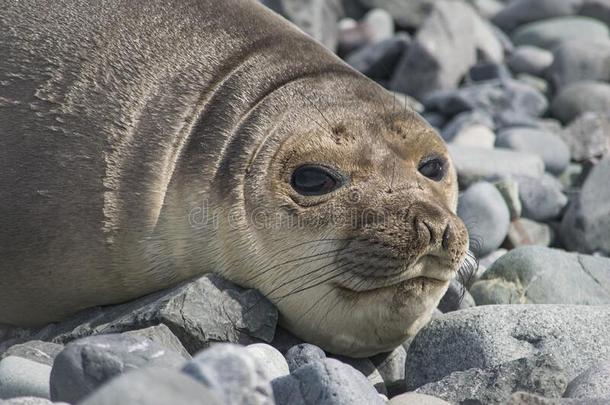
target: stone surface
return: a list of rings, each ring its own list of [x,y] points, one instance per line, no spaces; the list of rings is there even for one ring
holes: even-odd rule
[[[235,344],[219,343],[197,354],[181,370],[197,380],[213,392],[226,404],[250,404],[254,405],[273,404],[273,393],[270,383],[270,374],[265,366],[258,356],[251,353],[247,348]]]
[[[79,403],[79,405],[114,405],[118,404],[141,405],[190,405],[194,404],[209,405],[223,405],[227,403],[217,397],[210,389],[199,383],[192,378],[178,371],[164,368],[150,367],[129,372],[109,382]]]
[[[553,100],[551,107],[553,115],[564,123],[568,123],[580,115],[588,111],[606,113],[610,110],[610,84],[597,81],[582,81],[573,83],[564,87]]]
[[[569,147],[572,160],[581,161],[602,156],[610,151],[610,113],[606,114],[591,112],[586,112],[573,120],[560,134]]]
[[[406,351],[405,346],[401,345],[392,351],[392,352],[379,354],[371,358],[371,360],[379,372],[385,384],[389,396],[392,397],[401,394],[405,391],[405,371]]]
[[[610,255],[610,188],[608,184],[610,177],[610,156],[607,156],[596,165],[588,176],[579,195],[572,200],[564,216],[561,227],[561,239],[569,249],[590,253],[598,251]]]
[[[550,220],[558,217],[568,202],[567,198],[563,193],[563,188],[561,184],[555,177],[546,174],[541,176],[515,175],[511,177],[519,184],[519,195],[522,206],[522,216],[529,219],[542,222]]]
[[[273,381],[273,388],[276,404],[281,405],[345,405],[358,403],[365,404],[384,404],[385,402],[364,376],[352,367],[334,359],[324,359],[317,362],[313,362],[299,368],[290,375]]]
[[[495,145],[497,147],[501,147],[523,152],[535,154],[541,157],[545,165],[545,169],[552,174],[559,175],[565,170],[570,161],[570,151],[567,145],[561,137],[536,128],[518,127],[510,127],[502,130],[497,134]]]
[[[547,50],[537,47],[524,45],[516,48],[507,61],[509,67],[515,74],[524,73],[536,76],[542,76],[546,69],[550,67],[553,63],[554,57],[553,53]]]
[[[511,72],[510,72],[505,64],[490,62],[479,62],[472,66],[469,70],[465,78],[465,83],[470,83],[494,81],[504,81],[512,78]]]
[[[493,118],[488,114],[479,110],[475,110],[471,111],[464,111],[456,115],[448,122],[443,126],[441,134],[446,141],[451,142],[462,132],[468,128],[482,126],[492,130],[494,126]],[[495,134],[494,139],[495,141]]]
[[[519,187],[517,182],[513,179],[509,178],[505,178],[497,181],[493,183],[496,188],[502,196],[508,208],[511,221],[518,219],[521,215],[522,211],[522,206],[521,202],[519,198]]]
[[[579,39],[591,41],[599,40],[603,41],[608,39],[608,27],[603,23],[592,18],[577,16],[551,18],[540,21],[534,22],[521,26],[513,33],[511,38],[516,45],[529,45],[551,50],[562,42],[568,40]]]
[[[178,353],[164,347],[142,336],[129,336],[118,334],[112,335],[102,335],[87,337],[67,344],[64,350],[56,357],[50,377],[51,399],[73,403],[77,402],[111,379],[130,370],[151,366],[171,368],[178,368],[185,362],[185,358]]]
[[[438,309],[444,313],[469,308],[475,306],[474,300],[470,294],[458,279],[453,279],[450,283],[449,288],[439,303]]]
[[[259,343],[248,345],[246,348],[250,354],[256,359],[259,364],[263,366],[264,370],[267,374],[267,379],[272,380],[287,375],[290,373],[289,367],[283,355],[275,348],[266,344]]]
[[[450,403],[446,401],[436,397],[428,395],[418,393],[414,392],[409,392],[397,396],[390,399],[387,405],[450,405]]]
[[[371,44],[360,49],[351,54],[346,58],[346,62],[354,68],[369,77],[378,80],[389,80],[393,74],[395,65],[407,49],[410,43],[410,38],[405,35],[397,35],[382,41]]]
[[[492,22],[499,27],[507,31],[511,31],[521,25],[532,22],[549,18],[574,15],[578,11],[582,4],[582,0],[516,0],[510,2],[492,18]]]
[[[546,75],[557,90],[569,84],[584,80],[593,80],[608,81],[610,78],[610,38],[603,41],[590,41],[589,39],[577,40],[571,40],[563,42],[553,50],[554,57],[553,62],[547,71]]]
[[[25,396],[31,396],[45,398],[50,398],[49,387],[49,378],[51,371],[51,367],[47,365],[21,357],[9,356],[0,361],[0,399],[7,399]]]
[[[599,257],[570,253],[560,250],[537,246],[528,246],[512,250],[498,259],[470,289],[472,295],[478,305],[499,304],[560,304],[603,305],[610,304],[610,259]]]
[[[384,381],[381,375],[373,363],[369,358],[350,358],[350,357],[335,355],[334,358],[352,367],[366,377],[369,382],[380,394],[387,395],[387,389]]]
[[[586,403],[583,403],[582,400],[562,398],[547,398],[537,395],[524,392],[518,392],[513,394],[510,398],[504,405],[606,405],[610,402],[610,398],[592,399],[588,399]]]
[[[539,156],[531,154],[502,149],[495,149],[491,150],[484,148],[477,148],[468,146],[454,145],[449,145],[448,148],[458,173],[459,181],[462,188],[481,180],[502,178],[516,175],[541,176],[544,170],[544,164]]]
[[[486,126],[482,125],[475,125],[464,128],[455,134],[452,143],[458,145],[477,147],[493,149],[496,141],[496,137],[493,131]]]
[[[322,349],[314,345],[306,343],[302,343],[294,346],[289,349],[286,354],[286,359],[289,366],[290,372],[293,372],[302,366],[325,359],[326,355]]]
[[[533,221],[526,218],[519,218],[511,222],[509,228],[506,242],[509,248],[513,249],[519,247],[531,245],[550,246],[553,240],[553,233],[550,227],[546,224]]]
[[[602,361],[595,364],[589,368],[570,382],[563,396],[569,398],[591,399],[598,398],[610,398],[610,361]]]
[[[43,398],[28,396],[22,397],[13,398],[6,400],[0,400],[0,405],[70,405],[63,402],[51,402],[50,400]]]
[[[410,345],[407,355],[407,389],[412,390],[431,382],[438,381],[454,372],[475,368],[486,369],[513,360],[532,357],[538,354],[549,354],[553,355],[570,380],[588,368],[593,362],[610,358],[610,306],[554,305],[495,305],[476,307],[449,313],[433,320],[418,333]]]
[[[358,0],[359,3],[369,9],[380,8],[389,12],[400,27],[409,28],[419,28],[429,14],[432,6],[437,0]]]
[[[190,359],[191,356],[179,340],[164,323],[157,325],[142,329],[121,333],[126,336],[143,337],[149,339],[159,345],[182,355],[186,359]]]
[[[468,230],[471,241],[470,248],[477,257],[483,256],[497,249],[502,243],[507,234],[510,220],[508,209],[502,196],[492,184],[485,182],[479,182],[469,187],[464,193],[460,195],[457,212],[459,216],[464,222]]]
[[[39,363],[51,366],[55,358],[63,349],[62,345],[50,342],[45,342],[37,340],[33,340],[20,344],[13,345],[0,355],[0,360],[8,356],[15,356],[24,358],[35,361]]]
[[[273,339],[277,322],[277,309],[256,290],[244,289],[214,274],[209,274],[200,278],[180,284],[174,287],[154,293],[124,304],[88,309],[63,322],[49,325],[33,333],[29,340],[37,339],[59,343],[65,343],[81,337],[98,334],[118,333],[145,328],[163,323],[175,334],[190,353],[194,353],[208,346],[212,342],[234,342],[242,344],[269,342]]]
[[[435,2],[431,13],[417,33],[416,37],[396,68],[393,79],[390,83],[390,88],[413,96],[417,99],[421,99],[434,90],[455,88],[460,80],[477,60],[477,52],[484,54],[487,60],[495,62],[501,62],[503,58],[502,46],[487,23],[479,17],[473,9],[465,3],[453,1],[440,0]]]
[[[518,389],[540,394],[546,397],[560,397],[567,385],[566,374],[551,355],[543,355],[530,358],[523,358],[506,362],[484,370],[475,368],[464,371],[457,371],[436,382],[429,383],[417,389],[416,392],[435,396],[446,400],[452,403],[462,403],[469,400],[484,404],[498,404],[508,399],[512,393]]]

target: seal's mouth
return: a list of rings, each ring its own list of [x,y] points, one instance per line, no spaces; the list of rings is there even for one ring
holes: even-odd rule
[[[353,294],[380,293],[394,291],[398,289],[405,290],[409,290],[414,288],[418,288],[422,289],[426,287],[441,287],[451,280],[446,279],[442,279],[424,276],[417,276],[387,285],[380,286],[360,287],[356,287],[341,285],[335,285],[336,288],[346,293]]]

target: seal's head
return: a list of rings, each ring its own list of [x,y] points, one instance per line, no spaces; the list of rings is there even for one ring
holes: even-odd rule
[[[241,259],[240,271],[229,271],[228,277],[241,284],[257,288],[279,308],[282,325],[298,336],[331,352],[358,357],[391,350],[417,331],[429,318],[464,259],[468,249],[468,236],[464,225],[455,214],[458,193],[456,173],[443,141],[422,118],[401,106],[389,96],[389,100],[330,105],[309,97],[280,127],[285,136],[277,136],[253,158],[244,180],[243,205],[247,217],[241,227],[248,227],[249,241],[240,243],[241,248],[252,243],[252,255]]]

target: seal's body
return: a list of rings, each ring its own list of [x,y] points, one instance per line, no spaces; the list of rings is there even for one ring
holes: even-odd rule
[[[382,351],[400,342],[430,315],[467,250],[465,229],[454,214],[457,196],[455,174],[441,140],[419,117],[399,106],[387,92],[356,72],[286,21],[254,1],[174,0],[111,0],[96,2],[69,0],[58,2],[3,0],[0,22],[0,323],[29,326],[55,321],[89,306],[122,302],[213,270],[243,286],[258,288],[279,307],[284,325],[300,336],[335,352],[360,356]],[[370,207],[384,208],[384,219],[367,215]]]

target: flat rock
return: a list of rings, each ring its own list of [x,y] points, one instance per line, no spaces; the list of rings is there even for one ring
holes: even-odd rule
[[[561,226],[561,238],[565,245],[570,249],[588,253],[600,251],[610,255],[610,198],[610,188],[608,184],[610,177],[610,156],[607,156],[596,165],[588,176],[579,195],[572,200],[564,216]]]
[[[546,69],[553,64],[554,57],[553,53],[544,49],[532,46],[524,45],[516,48],[507,61],[510,69],[517,74],[523,73],[535,76],[542,76]]]
[[[516,0],[510,2],[491,19],[493,23],[504,30],[511,31],[523,24],[554,17],[569,16],[574,14],[578,11],[582,4],[583,0]]]
[[[35,361],[42,364],[52,366],[55,358],[63,349],[63,345],[50,342],[45,342],[37,340],[33,340],[21,344],[17,344],[10,347],[3,353],[0,356],[0,360],[9,356],[15,356],[24,358]]]
[[[38,397],[47,399],[50,398],[49,387],[49,380],[51,371],[51,367],[47,365],[21,357],[9,356],[0,361],[0,400],[26,396]]]
[[[610,398],[610,361],[602,361],[595,364],[589,368],[570,382],[563,396],[569,398],[591,399],[600,398]]]
[[[130,370],[151,366],[171,368],[177,369],[185,362],[185,358],[178,353],[164,347],[142,336],[129,336],[116,334],[114,335],[100,335],[83,338],[67,344],[64,350],[56,357],[50,377],[51,399],[73,403],[77,402],[111,379]]]
[[[547,70],[546,75],[557,90],[569,84],[585,80],[591,80],[608,81],[610,78],[610,38],[602,41],[590,41],[589,39],[575,40],[570,40],[560,43],[553,51],[553,63]]]
[[[551,355],[542,355],[529,358],[522,358],[506,362],[496,366],[485,369],[471,369],[464,371],[456,371],[436,382],[429,383],[417,389],[416,392],[435,396],[453,403],[462,403],[466,401],[477,401],[483,404],[498,404],[508,399],[513,392],[519,389],[549,397],[560,397],[567,385],[566,374]]]
[[[570,149],[571,158],[576,161],[581,161],[602,156],[610,151],[610,114],[590,112],[586,112],[573,120],[560,134]]]
[[[276,404],[281,405],[320,405],[377,404],[383,405],[385,402],[365,377],[352,367],[337,360],[328,358],[302,366],[290,375],[273,381],[273,388]]]
[[[456,371],[463,371],[473,368],[485,369],[521,358],[529,358],[539,354],[553,354],[560,367],[565,370],[569,380],[586,370],[593,362],[610,358],[610,306],[554,305],[495,305],[476,307],[449,313],[433,320],[421,330],[412,341],[407,354],[407,390],[413,390],[431,382],[438,381]]]
[[[603,305],[610,304],[610,259],[566,252],[562,250],[548,248],[540,246],[527,246],[514,249],[499,258],[471,288],[470,291],[478,305],[499,304],[560,304]]]
[[[190,405],[194,404],[209,405],[223,405],[227,403],[217,397],[212,391],[189,376],[172,369],[150,367],[144,369],[134,370],[112,380],[79,403],[79,405],[114,405],[118,404],[141,405]]]
[[[603,23],[599,21],[588,17],[574,16],[551,18],[540,21],[529,23],[521,26],[512,34],[511,38],[516,45],[529,45],[551,50],[562,42],[567,40],[580,39],[591,41],[602,41],[608,39],[608,27]]]
[[[568,123],[580,115],[588,111],[606,113],[610,110],[610,84],[597,81],[580,81],[564,86],[552,102],[551,109],[553,115],[564,123]]]
[[[122,335],[146,338],[159,345],[180,354],[186,359],[190,359],[191,357],[180,341],[171,331],[167,326],[163,324],[157,325],[142,329],[122,333]]]

